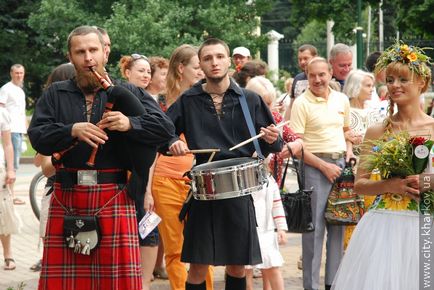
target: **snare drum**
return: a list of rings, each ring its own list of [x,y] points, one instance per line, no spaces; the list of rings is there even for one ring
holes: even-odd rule
[[[216,161],[203,164],[196,166],[191,170],[192,180],[192,187],[193,195],[196,200],[215,200],[233,198],[251,194],[252,192],[260,190],[267,181],[267,173],[262,160],[248,157],[238,158]]]

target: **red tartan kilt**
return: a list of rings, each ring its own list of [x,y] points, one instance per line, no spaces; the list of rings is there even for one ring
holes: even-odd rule
[[[61,190],[60,184],[56,183],[54,193],[59,201],[68,209],[74,209],[74,214],[83,215],[92,215],[115,195],[120,192],[97,216],[101,232],[101,239],[99,245],[91,251],[89,256],[74,253],[72,249],[67,247],[63,234],[63,219],[65,212],[54,196],[51,200],[46,236],[44,244],[43,264],[38,289],[69,290],[77,289],[84,290],[94,290],[98,289],[111,290],[125,289],[134,290],[142,290],[138,236],[134,202],[127,196],[126,187],[120,190],[116,184],[106,184],[91,186],[84,186],[76,185],[73,189]]]

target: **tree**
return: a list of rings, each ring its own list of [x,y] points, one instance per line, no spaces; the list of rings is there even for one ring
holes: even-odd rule
[[[42,0],[38,8],[31,14],[28,22],[31,29],[38,32],[37,42],[40,53],[51,58],[50,65],[52,67],[65,61],[66,45],[66,40],[69,33],[74,27],[81,25],[96,25],[106,28],[112,40],[112,51],[109,62],[111,74],[118,76],[117,64],[121,55],[130,54],[136,52],[150,56],[157,55],[169,57],[173,49],[183,43],[198,44],[206,37],[212,36],[220,38],[226,41],[231,48],[240,45],[247,46],[254,51],[264,47],[266,43],[265,36],[257,36],[252,33],[254,27],[259,24],[257,17],[272,6],[268,0],[259,0],[253,1],[249,4],[244,0],[229,1],[225,0],[181,0],[177,1],[167,0],[120,0],[116,1],[98,0],[91,1],[79,0],[62,1],[54,0]]]

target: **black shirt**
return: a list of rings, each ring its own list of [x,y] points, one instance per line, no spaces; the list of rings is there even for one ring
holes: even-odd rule
[[[295,98],[294,99],[301,95],[307,89],[308,85],[307,75],[303,72],[301,73],[297,74],[294,79],[291,90],[291,98]]]
[[[229,152],[229,148],[251,137],[240,105],[239,98],[242,92],[245,94],[254,125],[257,133],[259,133],[261,127],[266,127],[275,122],[268,108],[260,96],[248,90],[242,89],[231,80],[230,85],[224,96],[220,115],[217,114],[211,96],[207,93],[203,91],[202,82],[196,83],[193,87],[182,94],[175,103],[170,106],[167,113],[175,125],[177,135],[184,133],[189,149],[220,149],[221,151],[216,154],[213,160],[220,160],[239,157],[250,157],[255,151],[253,142]],[[281,150],[282,146],[282,139],[279,137],[277,141],[272,144],[266,143],[263,139],[259,139],[259,143],[262,151],[265,157],[271,152],[276,152]],[[209,159],[209,154],[196,154],[197,164],[205,163]],[[169,144],[175,142],[179,138],[173,138]]]
[[[46,90],[38,101],[28,131],[29,138],[33,147],[36,151],[48,156],[68,148],[77,141],[71,136],[72,124],[79,122],[87,122],[85,96],[77,86],[74,80],[68,80],[54,83]],[[132,150],[129,146],[131,140],[142,145],[138,153],[148,154],[151,165],[157,148],[160,144],[166,144],[174,135],[174,127],[170,120],[161,110],[154,100],[145,91],[127,83],[120,83],[134,93],[145,107],[146,113],[140,116],[128,117],[133,128],[126,132],[107,131],[109,139],[105,144],[100,146],[95,161],[95,169],[112,168],[122,168],[129,169],[131,160],[126,160],[124,152]],[[78,142],[79,143],[62,158],[63,165],[67,168],[87,168],[86,164],[92,149],[86,142]],[[97,92],[93,103],[90,122],[95,124],[101,120],[107,98],[106,91],[101,89]]]

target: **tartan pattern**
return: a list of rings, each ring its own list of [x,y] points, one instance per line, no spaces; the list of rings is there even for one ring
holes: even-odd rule
[[[116,194],[121,191],[97,216],[101,231],[101,239],[99,245],[91,251],[89,256],[74,253],[73,249],[67,248],[63,234],[63,219],[65,212],[56,199],[52,197],[47,226],[47,233],[44,243],[43,263],[38,290],[70,290],[74,289],[87,290],[95,290],[99,289],[110,290],[126,289],[131,290],[141,290],[141,267],[134,202],[127,196],[126,187],[120,189],[116,184],[105,184],[90,186],[84,186],[76,185],[71,189],[62,190],[59,183],[54,184],[54,193],[59,201],[69,210],[74,209],[73,214],[84,215],[92,215]]]

